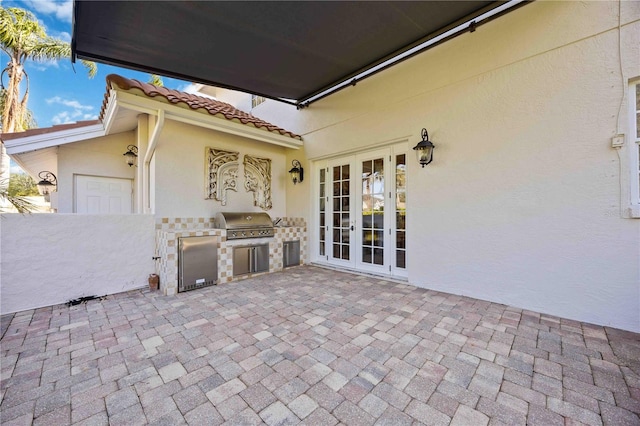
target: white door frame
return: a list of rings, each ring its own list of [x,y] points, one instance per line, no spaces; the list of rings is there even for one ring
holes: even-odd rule
[[[396,264],[397,249],[396,216],[396,156],[405,154],[405,164],[409,154],[408,143],[396,143],[396,144],[365,151],[313,161],[312,166],[312,182],[313,212],[310,216],[312,221],[310,229],[311,255],[314,262],[365,272],[403,278],[408,276],[406,265],[400,268]],[[378,158],[384,160],[384,235],[384,261],[382,266],[363,262],[362,255],[363,230],[362,199],[363,192],[362,183],[362,162]],[[333,166],[350,164],[350,186],[349,233],[350,252],[349,261],[333,258],[333,206],[334,202],[333,191]],[[325,251],[324,256],[320,251],[320,172],[323,168],[325,172]]]

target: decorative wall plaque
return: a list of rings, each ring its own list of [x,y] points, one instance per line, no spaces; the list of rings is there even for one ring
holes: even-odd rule
[[[210,147],[206,148],[207,168],[207,181],[206,198],[220,201],[222,205],[226,205],[227,199],[226,191],[229,190],[237,191],[237,182],[239,153],[215,149]]]
[[[254,201],[254,205],[258,206],[264,210],[268,210],[272,208],[271,193],[271,160],[245,155],[244,160],[245,190],[248,192],[253,192]]]

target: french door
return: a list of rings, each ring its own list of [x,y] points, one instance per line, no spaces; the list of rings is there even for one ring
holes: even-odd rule
[[[406,216],[406,153],[402,151],[402,147],[392,147],[320,162],[317,166],[317,224],[316,228],[317,244],[317,261],[363,271],[396,276],[406,276],[405,220]]]

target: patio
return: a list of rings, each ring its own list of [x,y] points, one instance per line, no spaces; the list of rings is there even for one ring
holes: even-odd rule
[[[417,288],[405,284],[304,265],[281,272],[171,296],[145,290],[130,291],[69,307],[61,305],[2,316],[0,418],[2,425],[24,424],[49,425],[76,424],[298,424],[444,424],[640,425],[640,335],[478,300]]]

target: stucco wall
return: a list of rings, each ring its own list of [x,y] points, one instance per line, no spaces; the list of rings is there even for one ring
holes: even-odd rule
[[[408,258],[409,280],[412,284],[590,322],[640,331],[640,221],[621,217],[620,182],[630,177],[620,175],[620,162],[610,137],[628,132],[627,99],[623,97],[630,79],[640,76],[640,2],[533,2],[477,29],[423,53],[299,111],[283,115],[281,119],[262,108],[253,113],[304,135],[306,157],[313,159],[409,137],[408,149],[418,143],[421,128],[426,127],[435,146],[434,162],[422,170],[411,157],[408,172]],[[310,209],[312,190],[289,202],[290,207]],[[316,244],[316,236],[310,235],[310,246]],[[269,110],[282,112],[284,107],[278,106]],[[618,48],[619,23],[621,44]]]
[[[271,217],[285,216],[286,204],[285,190],[289,167],[285,164],[285,148],[255,141],[242,137],[205,129],[167,120],[156,149],[155,157],[155,213],[157,217],[213,217],[219,211],[263,211],[258,207],[253,205],[253,193],[246,192],[244,188],[243,160],[245,154],[271,159],[272,187],[271,195],[273,208],[267,211]],[[228,202],[225,207],[218,201],[205,198],[205,147],[210,147],[239,152],[239,162],[238,187],[236,192],[228,191]]]
[[[102,296],[141,287],[148,285],[148,274],[155,272],[154,255],[155,240],[154,219],[149,215],[102,215],[34,214],[25,216],[17,214],[3,214],[0,220],[0,246],[2,250],[0,261],[0,314],[63,303],[73,299],[93,295]]]
[[[62,145],[58,149],[58,213],[73,213],[74,205],[74,175],[78,174],[94,176],[134,179],[135,174],[135,167],[130,167],[125,163],[123,154],[127,151],[126,147],[130,144],[135,144],[135,135],[132,131],[90,140]]]

